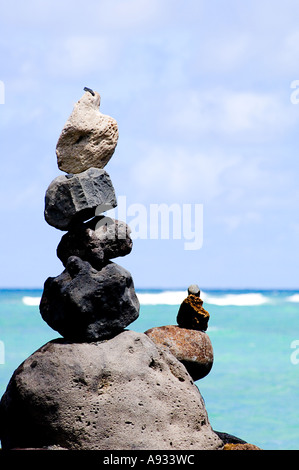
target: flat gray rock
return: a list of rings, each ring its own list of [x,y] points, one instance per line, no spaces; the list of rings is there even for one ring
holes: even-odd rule
[[[62,340],[49,342],[25,360],[14,373],[0,404],[0,436],[4,450],[15,448],[58,448],[80,450],[221,450],[224,442],[212,430],[201,394],[184,367],[175,357],[160,349],[144,334],[131,331],[126,331],[110,340],[96,343],[68,343]]]
[[[69,256],[77,256],[83,260],[88,261],[95,269],[99,269],[111,259],[128,255],[131,252],[133,243],[130,235],[131,231],[129,227],[126,223],[106,217],[96,217],[89,221],[78,225],[63,236],[57,248],[57,255],[65,267]]]
[[[40,304],[40,312],[42,317],[50,327],[59,332],[62,336],[71,341],[95,341],[105,339],[117,334],[138,318],[140,305],[134,287],[133,280],[130,273],[116,263],[109,262],[99,271],[94,268],[86,261],[74,256],[69,258],[64,272],[55,278],[51,277],[46,280]]]
[[[117,143],[119,134],[116,120],[109,116],[103,114],[99,111],[100,101],[100,95],[96,92],[91,93],[87,91],[76,104],[62,131],[57,143],[56,150],[58,167],[63,171],[70,173],[80,173],[92,167],[103,168],[108,162],[114,153]]]
[[[61,175],[52,181],[46,192],[44,217],[48,224],[58,229],[67,231],[76,223],[84,221],[94,217],[97,206],[103,206],[103,211],[117,206],[117,204],[115,192],[109,175],[103,170],[95,168],[91,168],[81,173],[74,175]]]

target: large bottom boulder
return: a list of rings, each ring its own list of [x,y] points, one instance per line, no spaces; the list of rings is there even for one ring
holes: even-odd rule
[[[89,343],[69,343],[62,338],[47,343],[22,363],[14,373],[0,404],[0,436],[3,449],[22,448],[58,448],[86,450],[183,450],[191,449],[214,450],[223,448],[223,442],[212,430],[201,394],[183,365],[172,354],[156,346],[147,335],[126,330],[113,338],[105,341]]]

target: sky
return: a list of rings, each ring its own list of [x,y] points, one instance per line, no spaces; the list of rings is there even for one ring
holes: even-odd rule
[[[64,268],[56,255],[56,247],[64,233],[48,225],[43,216],[45,192],[51,181],[62,173],[58,168],[55,150],[60,133],[77,100],[81,98],[85,85],[101,94],[100,112],[116,118],[119,129],[119,139],[114,155],[105,168],[112,180],[117,196],[127,203],[127,224],[132,223],[135,235],[131,255],[114,260],[131,272],[136,288],[184,288],[194,283],[203,288],[277,289],[298,287],[299,246],[298,132],[299,112],[295,85],[299,77],[299,5],[297,1],[255,0],[244,2],[237,0],[91,0],[87,3],[65,0],[12,0],[1,4],[0,27],[0,88],[1,162],[0,184],[1,256],[0,287],[42,287],[47,277],[59,275]],[[145,208],[148,233],[151,225],[150,209],[154,204],[190,208],[201,207],[203,216],[200,226],[193,220],[194,227],[202,236],[202,245],[196,249],[186,249],[186,239],[164,238],[138,237],[138,208]]]

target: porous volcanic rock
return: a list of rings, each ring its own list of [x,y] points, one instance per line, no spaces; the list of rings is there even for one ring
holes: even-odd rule
[[[145,334],[149,336],[154,343],[161,347],[167,348],[186,368],[188,372],[194,380],[198,380],[206,376],[210,371],[212,367],[214,358],[212,344],[208,335],[202,331],[186,329],[173,325],[169,325],[167,326],[155,327],[146,331]]]
[[[128,255],[131,252],[133,243],[130,236],[131,230],[126,223],[106,217],[105,216],[96,217],[89,221],[78,225],[64,235],[63,236],[57,248],[57,255],[65,267],[69,256],[77,256],[84,260],[88,261],[95,269],[100,269],[107,261],[111,259]]]
[[[71,341],[96,341],[110,337],[121,331],[138,318],[140,305],[134,287],[133,280],[130,273],[122,267],[115,263],[109,262],[98,271],[91,266],[87,261],[83,261],[78,257],[73,256],[68,259],[65,270],[55,278],[51,277],[46,280],[40,304],[40,314],[50,327],[57,331],[65,338]]]
[[[82,222],[93,217],[97,208],[101,206],[103,211],[116,207],[117,203],[115,192],[109,174],[104,170],[95,168],[91,168],[81,173],[74,175],[60,175],[51,182],[46,192],[44,216],[48,224],[58,229],[68,231],[75,223]]]
[[[117,143],[119,134],[116,120],[109,116],[103,114],[99,111],[100,101],[100,93],[87,91],[75,105],[73,110],[65,125],[57,142],[56,151],[58,167],[63,171],[70,173],[80,173],[92,167],[103,169],[114,153]]]
[[[83,450],[221,450],[224,442],[212,430],[201,394],[184,367],[174,356],[159,348],[144,334],[125,330],[111,340],[94,343],[69,343],[62,339],[49,342],[26,359],[13,374],[0,405],[2,423],[1,436],[3,450],[15,448],[57,448]]]

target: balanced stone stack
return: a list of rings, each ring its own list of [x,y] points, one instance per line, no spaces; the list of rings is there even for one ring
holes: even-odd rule
[[[59,176],[48,186],[45,198],[45,220],[56,229],[67,230],[57,248],[57,254],[65,268],[61,275],[46,280],[40,306],[41,317],[65,338],[71,341],[98,341],[116,335],[137,318],[139,314],[139,304],[130,273],[116,263],[111,262],[111,259],[129,254],[132,248],[129,228],[125,223],[100,215],[104,211],[116,207],[117,203],[115,192],[109,175],[103,168],[113,155],[118,139],[118,126],[114,119],[99,112],[100,95],[87,88],[85,93],[76,105],[61,134],[56,147],[58,167],[68,174]]]
[[[67,174],[56,177],[45,193],[45,219],[52,226],[65,232],[58,246],[57,254],[64,267],[62,274],[46,279],[40,306],[41,317],[63,337],[49,342],[28,357],[15,371],[0,402],[0,437],[3,449],[28,448],[82,450],[182,450],[186,449],[221,450],[227,441],[211,427],[202,397],[194,381],[208,374],[213,362],[213,351],[206,331],[209,314],[203,309],[198,286],[190,286],[188,298],[182,303],[177,318],[178,325],[155,328],[142,334],[126,329],[139,315],[139,303],[130,273],[110,259],[130,254],[132,247],[129,227],[123,222],[107,218],[102,213],[118,204],[109,174],[103,169],[113,154],[118,140],[118,128],[115,120],[99,112],[100,95],[87,88],[82,98],[78,101],[59,138],[56,149],[59,168]]]
[[[179,361],[183,363],[191,377],[196,381],[206,376],[210,371],[212,367],[214,359],[213,349],[210,338],[206,333],[208,326],[209,314],[202,306],[203,302],[200,298],[200,291],[198,285],[191,285],[188,289],[188,296],[182,303],[178,311],[177,320],[178,325],[171,325],[152,328],[144,332],[160,347],[165,348],[173,354]]]

